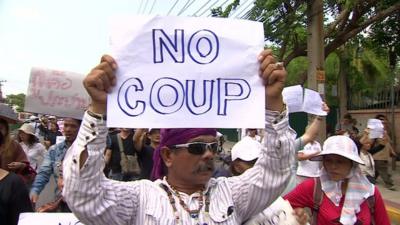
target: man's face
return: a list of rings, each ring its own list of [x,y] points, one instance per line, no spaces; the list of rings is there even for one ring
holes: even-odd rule
[[[156,143],[160,143],[160,130],[158,129],[154,129],[148,134],[148,138],[149,138],[151,142]]]
[[[125,133],[129,133],[133,130],[130,128],[120,128],[120,131],[127,132]]]
[[[386,117],[381,117],[379,118],[378,118],[382,123],[383,124],[385,129],[387,129],[388,123],[388,121]]]
[[[248,135],[251,137],[255,137],[257,134],[257,130],[255,129],[249,129],[248,131]]]
[[[78,133],[80,125],[78,121],[74,119],[70,118],[66,118],[65,120],[64,118],[64,135],[66,139],[66,141],[72,143],[75,139]]]
[[[169,162],[165,162],[168,168],[168,176],[174,176],[175,180],[180,180],[180,182],[193,185],[204,185],[208,182],[212,175],[214,170],[214,161],[215,153],[208,149],[202,154],[198,155],[190,153],[187,148],[179,148],[177,149],[170,149],[171,153]],[[215,137],[211,135],[203,135],[189,140],[188,143],[199,142],[212,143],[217,141]]]

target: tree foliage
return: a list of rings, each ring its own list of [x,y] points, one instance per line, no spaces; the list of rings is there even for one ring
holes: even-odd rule
[[[279,47],[279,52],[278,57],[287,64],[297,57],[302,56],[306,56],[307,42],[307,20],[307,9],[313,0],[255,0],[253,8],[243,17],[247,19],[263,22],[266,41],[271,43]],[[400,13],[400,1],[392,0],[324,0],[324,11],[325,21],[324,25],[325,57],[369,27],[383,21],[390,16]],[[235,1],[224,10],[220,9],[214,10],[213,15],[218,16],[227,17],[238,5],[237,1]],[[387,38],[392,38],[392,34],[387,33]],[[319,12],[311,12],[312,16]],[[379,29],[377,27],[374,31],[378,33]]]
[[[25,94],[21,93],[19,94],[11,94],[6,96],[6,103],[12,107],[16,106],[16,110],[19,112],[22,112],[24,108],[25,98]]]

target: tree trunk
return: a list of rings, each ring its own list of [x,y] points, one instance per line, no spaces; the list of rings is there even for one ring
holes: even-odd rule
[[[317,71],[324,71],[324,63],[325,59],[324,48],[324,41],[323,18],[323,0],[307,0],[307,17],[308,21],[307,26],[308,31],[307,44],[307,56],[309,61],[308,68],[307,84],[308,88],[319,92],[323,100],[324,99],[325,93],[325,76],[317,76]],[[321,144],[326,138],[326,121],[321,124],[319,131],[318,140]]]
[[[348,92],[347,71],[349,71],[349,63],[348,58],[346,55],[345,51],[338,51],[339,62],[339,68],[338,85],[339,105],[338,123],[339,123],[341,118],[347,113]]]

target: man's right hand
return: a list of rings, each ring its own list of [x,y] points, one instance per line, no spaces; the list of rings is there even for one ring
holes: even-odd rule
[[[83,85],[90,96],[92,101],[89,110],[95,113],[101,114],[105,114],[107,106],[107,94],[111,92],[112,88],[116,83],[116,79],[115,72],[117,68],[117,65],[115,61],[111,56],[107,55],[103,55],[100,64],[93,68],[89,74],[85,78],[83,81]]]

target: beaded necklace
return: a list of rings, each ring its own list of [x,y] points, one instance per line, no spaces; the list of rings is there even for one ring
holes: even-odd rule
[[[199,195],[200,195],[199,200],[199,206],[197,209],[191,210],[188,206],[183,200],[180,194],[176,189],[171,186],[172,189],[174,193],[178,198],[180,204],[185,211],[188,212],[192,219],[194,219],[197,221],[197,225],[200,225],[199,221],[199,215],[201,210],[204,205],[204,201],[203,203],[204,197],[203,190],[198,191]],[[174,213],[176,224],[180,224],[180,218],[179,213],[176,207],[176,203],[173,194],[170,190],[167,185],[163,184],[160,184],[162,188],[166,191],[167,194]],[[205,195],[205,214],[207,218],[209,215],[209,208],[210,202],[209,193],[208,191]],[[208,225],[207,223],[203,223],[202,225]]]

